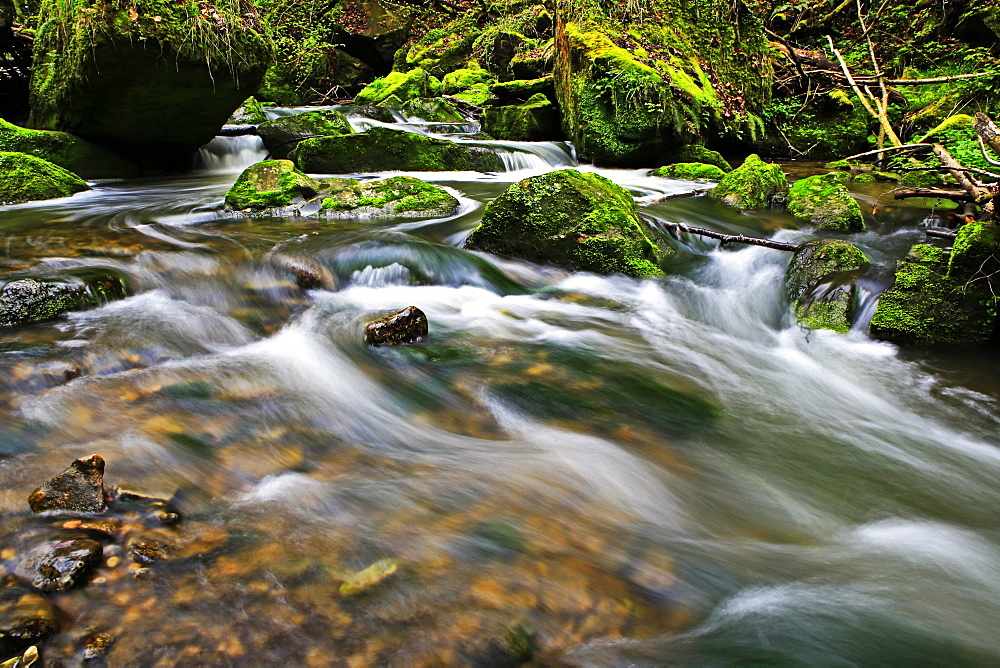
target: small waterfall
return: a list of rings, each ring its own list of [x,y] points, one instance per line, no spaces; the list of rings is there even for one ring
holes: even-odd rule
[[[498,149],[506,171],[511,172],[529,170],[549,170],[553,168],[576,167],[578,163],[570,146],[564,142],[510,142],[490,141],[492,142],[476,142],[488,148]]]
[[[195,160],[195,169],[212,172],[238,172],[255,163],[265,159],[267,152],[260,137],[253,135],[231,137],[216,137],[198,151]]]

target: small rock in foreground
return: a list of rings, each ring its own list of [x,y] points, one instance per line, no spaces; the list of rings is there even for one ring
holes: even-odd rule
[[[381,319],[368,323],[365,328],[365,342],[373,346],[386,345],[396,345],[412,342],[428,335],[428,322],[425,314],[418,308],[414,306],[409,306],[404,309]]]
[[[93,539],[80,539],[45,543],[31,550],[21,562],[18,569],[21,575],[32,582],[33,586],[44,592],[61,591],[83,584],[90,573],[100,562],[103,552],[102,545]]]
[[[103,476],[105,465],[104,459],[97,455],[93,455],[87,458],[76,459],[67,469],[35,489],[27,499],[33,512],[41,512],[49,510],[56,510],[86,512],[102,512],[106,509]]]
[[[33,646],[27,649],[23,654],[10,659],[0,664],[0,668],[29,668],[37,663],[39,656],[37,647]]]

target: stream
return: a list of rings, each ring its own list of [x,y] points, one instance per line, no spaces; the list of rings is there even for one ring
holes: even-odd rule
[[[82,666],[80,638],[98,628],[114,637],[106,665],[516,666],[513,648],[528,646],[538,665],[607,666],[944,666],[1000,664],[1000,363],[988,347],[952,352],[900,348],[869,339],[863,330],[892,263],[920,240],[925,209],[882,203],[867,232],[848,236],[873,259],[857,327],[848,335],[801,329],[791,315],[782,284],[789,253],[684,237],[667,277],[643,280],[578,273],[465,251],[460,247],[490,200],[524,177],[570,166],[602,174],[631,191],[645,213],[662,220],[799,243],[818,236],[779,213],[744,214],[701,197],[655,201],[700,187],[631,170],[579,166],[570,145],[484,141],[465,138],[463,129],[400,119],[397,126],[503,150],[505,173],[414,173],[459,195],[460,212],[443,220],[316,220],[293,217],[250,218],[222,211],[223,196],[243,168],[266,156],[257,137],[218,138],[200,152],[196,169],[185,175],[100,183],[73,198],[1,207],[3,270],[46,276],[95,267],[126,275],[135,294],[102,307],[0,334],[0,563],[11,569],[15,555],[57,520],[32,517],[26,496],[76,458],[98,453],[107,461],[106,484],[174,499],[189,529],[214,549],[153,565],[142,579],[116,543],[87,587],[48,595],[66,616],[62,632],[42,646],[46,659]],[[370,349],[361,339],[364,323],[412,304],[427,313],[431,333],[424,344]],[[337,596],[341,581],[386,557],[399,561],[399,572],[362,597]],[[300,290],[281,262],[306,258],[328,271],[323,288]],[[869,207],[889,186],[865,183],[856,194]],[[791,173],[816,173],[819,165],[786,165]],[[375,122],[351,117],[358,130]]]

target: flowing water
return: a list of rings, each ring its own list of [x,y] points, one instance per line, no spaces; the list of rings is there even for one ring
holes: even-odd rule
[[[32,517],[26,495],[77,457],[99,452],[107,461],[106,484],[171,498],[184,517],[173,536],[183,545],[179,557],[143,569],[128,558],[122,542],[145,530],[142,516],[120,512],[117,536],[104,539],[106,560],[87,587],[49,596],[63,613],[62,632],[42,647],[46,657],[79,666],[83,639],[97,629],[114,638],[107,665],[513,665],[530,652],[538,664],[611,666],[710,665],[997,665],[1000,661],[1000,460],[995,353],[984,349],[946,355],[873,342],[863,332],[889,265],[923,236],[914,225],[926,211],[883,208],[867,233],[852,236],[878,266],[863,277],[859,323],[849,335],[804,330],[793,323],[781,285],[788,253],[756,247],[726,248],[699,237],[671,241],[679,248],[670,277],[642,280],[570,272],[461,250],[487,202],[524,176],[577,163],[569,145],[477,141],[504,151],[508,172],[417,174],[460,195],[464,206],[450,218],[421,221],[248,218],[223,213],[221,199],[241,168],[265,156],[257,138],[219,138],[202,151],[197,170],[186,176],[106,183],[74,198],[2,208],[6,271],[48,276],[96,266],[125,275],[133,296],[50,323],[0,332],[0,504],[3,566],[13,570],[23,549],[73,529],[64,516]],[[780,214],[741,214],[698,198],[656,201],[699,185],[645,176],[645,170],[595,170],[631,190],[646,212],[659,219],[793,241],[815,238]],[[363,323],[412,303],[428,313],[431,333],[426,343],[373,350],[362,342]],[[399,561],[398,572],[360,597],[340,596],[337,588],[350,575],[386,557]],[[304,292],[285,267],[293,260],[322,266],[322,284]]]

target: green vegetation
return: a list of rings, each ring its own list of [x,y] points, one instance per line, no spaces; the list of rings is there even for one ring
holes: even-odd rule
[[[701,181],[721,181],[725,176],[726,172],[719,167],[711,164],[686,162],[684,163],[677,163],[661,167],[651,172],[651,175],[664,178]]]
[[[26,153],[45,160],[84,177],[92,179],[135,176],[137,172],[136,165],[115,154],[107,149],[64,132],[34,130],[22,128],[0,119],[0,151]]]
[[[413,99],[431,97],[441,92],[441,84],[435,77],[431,76],[424,70],[418,68],[405,73],[401,72],[393,72],[386,76],[375,80],[363,89],[355,98],[355,104],[362,105],[373,105],[382,103],[392,95],[402,102]]]
[[[413,215],[423,217],[443,216],[453,214],[459,208],[459,201],[445,190],[410,176],[398,176],[385,179],[361,183],[354,181],[327,194],[322,200],[322,213],[344,213],[376,215]]]
[[[866,227],[859,205],[843,184],[850,176],[844,173],[831,172],[826,174],[808,177],[795,181],[789,190],[787,204],[788,212],[795,217],[808,221],[820,229],[844,232],[864,231]]]
[[[0,203],[13,204],[31,201],[67,197],[78,192],[89,190],[90,186],[78,176],[52,163],[29,154],[14,152],[0,152],[0,173],[4,174],[0,182]]]
[[[743,209],[757,209],[769,206],[773,198],[787,189],[786,177],[778,165],[763,162],[756,154],[749,155],[742,165],[724,176],[717,187],[712,190],[711,194],[725,203]]]

